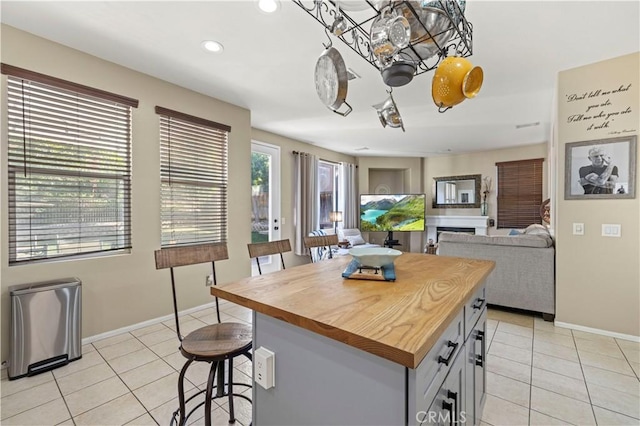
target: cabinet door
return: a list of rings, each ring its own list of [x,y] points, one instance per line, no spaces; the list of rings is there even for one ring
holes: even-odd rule
[[[467,352],[465,344],[463,347],[458,357],[452,366],[448,376],[443,386],[446,392],[447,401],[452,404],[451,411],[452,415],[451,424],[466,424],[467,420],[466,409],[466,397],[465,392],[466,388],[465,371],[465,359],[464,354]]]
[[[466,420],[465,407],[465,397],[464,393],[465,387],[465,360],[466,348],[463,346],[453,363],[445,380],[439,389],[434,400],[429,408],[426,412],[420,412],[416,419],[420,425],[425,425],[450,426],[460,424],[464,424]]]
[[[466,344],[465,357],[465,394],[466,400],[465,409],[466,420],[468,425],[480,425],[482,406],[483,408],[486,389],[486,342],[485,338],[486,332],[486,310],[485,308],[471,331]]]
[[[475,351],[476,351],[475,359],[474,378],[474,424],[479,424],[485,400],[486,392],[486,317],[486,308],[475,326],[473,334]]]

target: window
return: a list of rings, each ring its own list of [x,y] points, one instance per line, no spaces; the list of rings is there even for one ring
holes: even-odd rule
[[[2,73],[7,74],[8,122],[9,264],[16,264],[26,262],[100,253],[131,248],[130,203],[131,171],[131,108],[136,107],[139,101],[3,64]]]
[[[227,242],[228,146],[228,135],[231,128],[225,125],[156,106],[156,113],[160,115],[161,183],[161,247],[209,242]]]
[[[337,164],[324,161],[320,161],[318,167],[319,208],[319,219],[320,229],[333,229],[334,225],[330,217],[330,211],[338,211],[338,187],[339,165]]]
[[[497,195],[498,213],[497,228],[524,228],[534,223],[541,224],[539,209],[542,202],[542,190],[543,158],[535,159],[496,163],[498,170],[498,191]]]

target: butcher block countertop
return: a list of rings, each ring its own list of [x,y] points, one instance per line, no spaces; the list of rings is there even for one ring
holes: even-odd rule
[[[415,253],[404,253],[395,260],[396,281],[392,282],[342,278],[342,273],[353,257],[347,255],[283,270],[234,282],[211,287],[211,294],[370,353],[410,368],[416,368],[438,338],[495,266],[495,262]]]

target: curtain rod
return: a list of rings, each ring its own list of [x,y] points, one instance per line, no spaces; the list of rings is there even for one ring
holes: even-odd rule
[[[292,154],[297,155],[310,155],[312,154],[300,151],[293,150],[292,153]],[[327,162],[334,164],[339,164],[340,162],[333,161],[331,160],[327,160],[322,158],[318,158],[322,161]],[[358,167],[359,166],[354,164],[357,169]]]

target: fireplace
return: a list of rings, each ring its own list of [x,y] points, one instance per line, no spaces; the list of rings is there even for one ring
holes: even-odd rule
[[[487,235],[488,222],[489,218],[486,216],[427,216],[426,220],[427,230],[427,240],[431,239],[435,242],[437,242],[439,232],[445,231],[462,232],[481,235]]]

